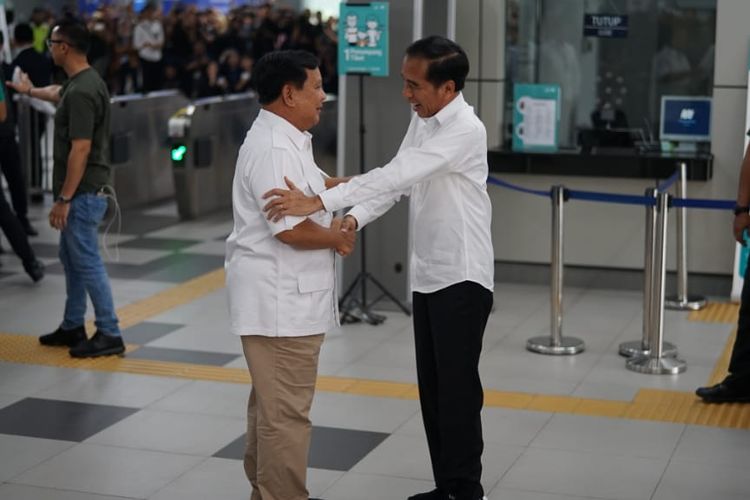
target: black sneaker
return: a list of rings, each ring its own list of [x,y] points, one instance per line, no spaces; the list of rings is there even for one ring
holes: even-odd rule
[[[59,327],[59,328],[53,332],[39,337],[39,340],[42,345],[53,346],[65,346],[72,347],[86,340],[87,339],[84,325],[73,329],[65,330]]]
[[[420,493],[409,497],[408,496],[408,500],[447,500],[448,498],[445,492],[439,489],[435,489],[429,492]]]
[[[732,385],[723,382],[721,383],[707,387],[701,387],[696,390],[696,395],[700,397],[705,403],[745,403],[750,402],[750,390],[738,388]]]
[[[28,275],[34,282],[38,282],[44,277],[45,271],[44,264],[40,261],[36,259],[28,263],[23,262],[23,267]]]
[[[78,358],[83,358],[96,357],[108,355],[118,355],[124,353],[125,347],[121,336],[114,336],[106,335],[97,330],[95,335],[91,338],[73,347],[69,350],[69,354],[73,357]]]

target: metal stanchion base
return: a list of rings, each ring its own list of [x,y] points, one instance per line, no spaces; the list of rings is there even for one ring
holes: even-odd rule
[[[645,347],[642,341],[627,341],[629,342],[624,342],[619,345],[619,355],[630,358],[632,357],[648,355],[650,351],[647,345]],[[675,345],[668,342],[663,342],[662,357],[677,357],[677,348]]]
[[[687,365],[685,361],[675,357],[652,358],[648,356],[637,356],[626,361],[626,369],[645,374],[667,374],[674,375],[686,371]]]
[[[585,347],[584,341],[580,339],[572,337],[566,337],[562,338],[559,344],[555,345],[549,336],[531,338],[527,341],[526,348],[530,351],[542,354],[553,355],[573,355],[584,351]]]
[[[703,309],[706,305],[707,301],[705,297],[692,295],[688,295],[687,297],[669,296],[665,299],[665,308],[672,310],[691,310],[695,311]]]

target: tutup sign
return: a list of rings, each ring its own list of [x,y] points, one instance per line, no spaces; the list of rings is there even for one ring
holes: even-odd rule
[[[628,19],[628,15],[608,14],[584,14],[584,27],[583,34],[587,37],[610,38],[626,38],[629,30]]]

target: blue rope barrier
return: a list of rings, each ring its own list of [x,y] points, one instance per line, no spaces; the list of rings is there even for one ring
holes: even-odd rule
[[[736,201],[732,200],[695,199],[688,199],[676,198],[672,200],[672,207],[681,207],[705,209],[728,210],[733,210]]]
[[[566,193],[569,199],[576,199],[584,201],[590,201],[611,203],[647,206],[655,206],[656,202],[656,198],[651,197],[634,195],[612,194],[586,191],[566,190]]]
[[[529,194],[546,197],[551,197],[551,190],[539,190],[531,189],[520,186],[489,176],[488,175],[487,181],[488,183],[496,185],[517,191]]]
[[[565,189],[565,199],[607,203],[633,205],[650,206],[656,206],[656,198],[647,196],[629,195]],[[679,207],[722,210],[732,210],[735,204],[734,200],[693,199],[671,198],[671,207]],[[487,180],[488,184],[492,184],[520,192],[545,197],[550,197],[552,191],[531,189],[516,185],[503,180],[488,176]],[[656,189],[668,189],[679,176],[677,172],[663,183]]]
[[[675,182],[679,179],[680,175],[679,168],[668,178],[663,181],[658,185],[656,189],[660,192],[665,192],[670,189]]]

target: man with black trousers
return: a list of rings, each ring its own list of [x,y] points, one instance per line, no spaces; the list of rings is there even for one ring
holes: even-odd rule
[[[307,215],[319,210],[333,211],[356,204],[344,219],[344,229],[358,229],[382,215],[403,195],[410,196],[410,280],[413,296],[416,359],[420,400],[436,488],[432,491],[411,496],[408,500],[480,500],[485,496],[481,481],[483,441],[480,415],[483,403],[483,392],[478,369],[484,330],[493,303],[494,255],[491,238],[491,206],[486,184],[488,170],[485,128],[461,93],[470,66],[463,48],[443,37],[432,36],[412,43],[407,50],[400,70],[404,83],[402,95],[411,104],[414,114],[398,153],[389,163],[311,197],[307,197],[288,180],[290,190],[274,189],[265,194],[272,199],[265,208],[273,220],[290,215]]]
[[[11,64],[10,72],[4,75],[8,78],[13,78],[15,69],[19,67],[22,72],[27,74],[34,87],[44,87],[51,84],[53,66],[49,58],[44,54],[39,53],[34,47],[34,33],[32,28],[29,24],[21,23],[14,28],[14,44],[18,52]],[[30,114],[32,134],[38,139],[31,146],[31,186],[40,190],[42,186],[41,167],[41,139],[45,132],[46,118],[42,112],[32,110]],[[29,230],[30,226],[26,225],[27,233],[32,235],[36,231]],[[40,195],[36,192],[34,200]]]
[[[705,403],[739,403],[750,402],[750,264],[745,270],[738,321],[736,339],[734,343],[727,375],[723,381],[712,386],[697,388],[696,393]],[[734,210],[733,234],[736,240],[743,245],[748,244],[745,238],[745,232],[750,230],[750,145],[747,147],[741,167],[737,200]]]

